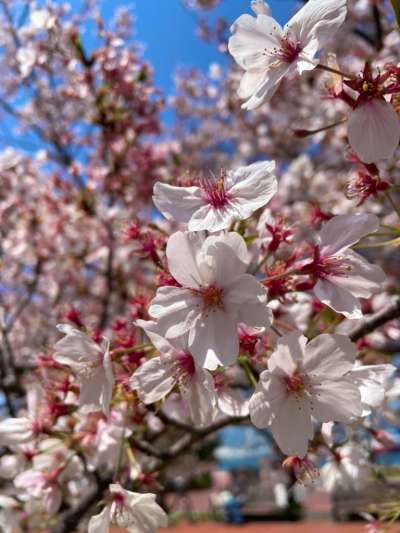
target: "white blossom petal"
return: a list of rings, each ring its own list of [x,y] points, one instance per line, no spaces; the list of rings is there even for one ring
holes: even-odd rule
[[[304,355],[304,361],[302,367],[305,372],[319,378],[328,377],[335,378],[343,376],[353,369],[357,354],[357,348],[346,336],[335,334],[320,334],[308,343]]]
[[[379,228],[379,219],[374,215],[361,213],[350,215],[339,215],[332,218],[323,225],[319,235],[319,239],[321,250],[321,254],[325,256],[330,256],[339,253],[353,245],[368,234],[373,233]]]
[[[106,506],[99,514],[92,516],[89,522],[88,527],[88,533],[108,533],[110,524],[110,506]]]
[[[321,302],[330,307],[335,311],[342,314],[347,318],[352,319],[358,319],[363,317],[362,313],[361,306],[357,298],[352,295],[349,291],[336,285],[327,280],[319,279],[314,288],[315,295]]]
[[[192,420],[195,426],[201,427],[206,426],[211,424],[216,414],[216,409],[215,409],[217,401],[212,375],[208,372],[199,368],[195,373],[191,380],[185,384],[180,385],[180,389],[182,397],[187,405]]]
[[[284,29],[289,28],[296,36],[300,41],[303,48],[308,44],[310,40],[316,39],[320,48],[322,47],[333,37],[344,22],[347,12],[347,0],[308,0],[304,7],[297,12],[287,24]]]
[[[219,309],[214,309],[209,315],[205,315],[198,323],[194,332],[189,335],[189,344],[190,350],[198,365],[209,370],[215,370],[218,365],[226,366],[234,363],[238,355],[239,349],[239,342],[237,333],[236,322]]]
[[[158,210],[169,220],[175,220],[179,222],[188,223],[192,216],[200,207],[204,205],[204,201],[201,189],[195,186],[187,187],[179,187],[159,182],[154,185],[153,194],[153,201]]]
[[[400,135],[400,123],[399,118],[395,110],[391,104],[382,99],[375,98],[359,106],[351,112],[348,125],[348,133],[349,143],[360,159],[365,163],[371,163],[392,158],[399,143]]]
[[[294,395],[289,395],[281,404],[278,411],[272,421],[271,428],[273,436],[282,452],[288,455],[294,455],[300,457],[304,457],[308,449],[308,441],[312,438],[314,434],[309,403],[305,400]]]
[[[343,378],[333,381],[322,380],[318,382],[318,378],[312,378],[312,394],[313,398],[312,403],[312,414],[321,422],[335,421],[337,422],[348,423],[354,419],[362,416],[361,395],[359,389],[356,384],[351,381],[351,379]]]
[[[176,382],[173,370],[172,365],[162,361],[162,357],[154,357],[143,364],[134,372],[129,381],[130,387],[136,391],[141,401],[146,404],[150,404],[158,401],[164,398],[172,389]]]

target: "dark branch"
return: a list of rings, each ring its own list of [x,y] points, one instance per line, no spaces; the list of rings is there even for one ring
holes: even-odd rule
[[[102,499],[103,492],[106,490],[112,481],[112,476],[104,478],[104,479],[97,476],[97,487],[85,497],[83,497],[80,503],[76,507],[69,509],[63,513],[56,525],[51,528],[51,533],[70,533],[76,530],[81,520],[89,509]]]
[[[371,316],[364,319],[362,323],[353,330],[350,334],[350,338],[353,342],[358,340],[385,324],[391,320],[395,319],[400,317],[400,297],[396,297],[391,304],[390,304],[382,310],[376,313]]]

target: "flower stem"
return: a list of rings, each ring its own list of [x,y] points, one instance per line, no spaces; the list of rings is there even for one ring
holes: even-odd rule
[[[272,331],[280,337],[282,337],[282,334],[275,326],[271,325],[270,328]]]
[[[124,449],[125,440],[126,428],[127,417],[127,413],[125,412],[123,420],[123,429],[118,453],[118,457],[117,461],[113,478],[114,481],[118,481],[122,464],[123,453]]]
[[[252,274],[254,274],[258,272],[264,265],[267,261],[270,256],[270,252],[268,250],[261,260],[257,264],[252,271]]]
[[[400,209],[395,203],[392,197],[389,192],[390,191],[386,191],[384,192],[385,196],[393,208],[397,215],[400,220]]]
[[[245,372],[248,379],[251,384],[255,387],[257,386],[257,380],[254,374],[251,366],[249,363],[248,359],[245,357],[239,357],[239,362],[241,366]]]
[[[337,74],[345,78],[352,79],[353,79],[354,76],[351,75],[343,72],[334,68],[321,64],[319,64],[315,67],[321,70],[327,71],[332,73]]]

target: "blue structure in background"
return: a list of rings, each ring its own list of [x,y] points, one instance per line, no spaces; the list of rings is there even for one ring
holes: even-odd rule
[[[255,428],[250,426],[246,427],[240,427],[228,426],[219,432],[219,445],[215,450],[214,455],[220,469],[233,471],[234,470],[251,469],[258,470],[263,459],[273,457],[273,451],[267,439],[266,435]]]

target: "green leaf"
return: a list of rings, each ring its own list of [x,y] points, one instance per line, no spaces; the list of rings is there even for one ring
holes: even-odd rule
[[[391,0],[392,7],[394,11],[397,23],[397,24],[400,28],[400,0]]]

